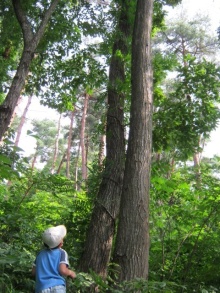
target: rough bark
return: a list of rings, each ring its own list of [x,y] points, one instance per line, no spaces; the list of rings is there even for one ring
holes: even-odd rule
[[[16,17],[22,30],[23,36],[24,46],[22,54],[17,70],[6,98],[3,103],[0,107],[0,141],[1,141],[8,128],[16,106],[21,93],[25,85],[26,80],[31,62],[34,56],[34,53],[44,33],[47,24],[59,1],[60,0],[54,0],[48,9],[45,13],[40,25],[36,33],[34,34],[30,23],[28,20],[27,16],[23,10],[20,0],[14,0],[12,1]]]
[[[115,223],[118,216],[123,179],[125,155],[125,145],[123,120],[124,112],[123,108],[124,104],[124,94],[118,90],[119,86],[118,81],[121,85],[125,80],[124,63],[123,59],[116,55],[119,50],[122,54],[127,54],[128,50],[128,38],[130,35],[130,24],[128,20],[128,5],[126,1],[122,1],[121,13],[119,21],[119,29],[118,36],[114,43],[112,56],[110,65],[108,95],[108,105],[106,129],[106,155],[105,166],[101,183],[93,211],[86,239],[84,251],[80,260],[80,270],[87,272],[91,269],[104,278],[107,273],[107,267],[111,254],[113,237],[115,232]]]
[[[119,280],[131,280],[135,278],[148,278],[149,233],[149,201],[150,179],[151,152],[152,140],[152,78],[151,55],[151,34],[152,20],[153,0],[138,0],[137,3],[135,21],[132,44],[132,70],[131,74],[132,82],[132,92],[131,111],[130,128],[123,186],[118,228],[113,262],[116,262],[119,266]]]

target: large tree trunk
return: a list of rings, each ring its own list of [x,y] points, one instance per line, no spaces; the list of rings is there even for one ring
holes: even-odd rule
[[[45,13],[38,30],[35,34],[33,34],[31,25],[26,15],[21,6],[20,0],[14,0],[12,1],[14,8],[15,14],[20,25],[22,30],[24,43],[24,47],[20,61],[17,70],[6,98],[3,103],[0,107],[0,142],[8,128],[16,106],[22,90],[23,90],[28,73],[31,62],[34,56],[34,53],[42,37],[45,30],[47,24],[51,16],[54,11],[59,0],[53,0],[49,8]]]
[[[114,43],[109,76],[108,99],[107,124],[106,129],[106,155],[105,168],[92,215],[83,253],[80,262],[80,270],[87,272],[91,269],[105,278],[107,271],[107,266],[110,258],[113,238],[115,231],[116,219],[118,215],[119,209],[122,186],[124,169],[125,153],[124,124],[123,126],[124,114],[124,94],[117,89],[125,82],[124,59],[117,52],[121,52],[124,57],[128,52],[128,38],[130,35],[130,24],[128,20],[128,5],[125,0],[122,3],[118,36]]]
[[[137,3],[132,45],[132,70],[131,74],[132,80],[132,90],[131,113],[130,128],[124,178],[118,228],[113,262],[116,262],[119,266],[119,280],[131,280],[135,278],[148,278],[149,233],[149,202],[150,180],[151,151],[152,145],[152,78],[151,55],[151,34],[153,6],[153,0],[138,0]]]

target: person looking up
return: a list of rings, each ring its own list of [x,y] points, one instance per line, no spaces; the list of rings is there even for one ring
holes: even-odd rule
[[[66,227],[63,224],[58,226],[49,228],[43,232],[42,237],[44,244],[45,248],[38,253],[34,262],[32,269],[32,273],[35,277],[35,293],[66,293],[66,282],[64,277],[76,278],[76,273],[69,269],[69,265],[68,256],[67,252],[61,248],[63,245],[63,240],[67,233]]]

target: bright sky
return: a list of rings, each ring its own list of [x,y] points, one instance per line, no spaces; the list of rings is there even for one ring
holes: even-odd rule
[[[25,128],[22,133],[21,142],[19,147],[23,148],[28,155],[34,152],[35,140],[26,135],[26,131],[30,126],[30,121],[34,119],[42,119],[46,118],[58,121],[59,114],[51,109],[41,106],[40,106],[38,101],[35,97],[32,102],[29,110],[27,116],[27,122]],[[187,9],[187,14],[192,17],[197,13],[205,15],[208,14],[211,20],[212,27],[214,33],[219,25],[220,27],[220,0],[183,0],[181,5],[183,9]],[[210,142],[206,146],[204,150],[203,155],[210,157],[216,154],[220,155],[220,140],[218,139],[220,136],[220,125],[211,135]],[[18,107],[18,113],[21,114],[25,106],[26,102],[27,101],[23,101]],[[171,17],[176,14],[176,9],[171,9],[169,14]]]
[[[212,22],[213,27],[218,27],[220,24],[220,1],[218,0],[182,0],[182,3],[178,6],[181,6],[185,9],[187,10],[187,14],[193,16],[196,14],[209,15],[210,18]],[[175,8],[171,10],[175,11]]]
[[[194,15],[197,13],[205,14],[209,15],[210,18],[212,22],[213,27],[217,27],[216,28],[220,25],[220,1],[218,0],[183,0],[182,3],[183,6],[186,7],[189,14]]]

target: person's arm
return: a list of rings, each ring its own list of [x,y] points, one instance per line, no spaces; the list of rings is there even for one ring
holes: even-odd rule
[[[66,264],[62,263],[59,265],[59,271],[61,275],[72,278],[72,279],[76,278],[76,276],[75,272],[69,269]]]
[[[36,267],[34,265],[32,268],[32,275],[35,276],[36,272]]]

